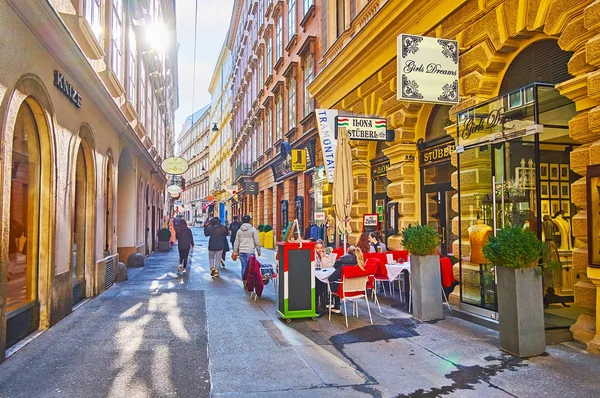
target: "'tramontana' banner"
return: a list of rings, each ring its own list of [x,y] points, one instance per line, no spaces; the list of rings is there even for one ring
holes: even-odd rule
[[[329,183],[333,183],[334,176],[335,160],[337,141],[335,132],[336,130],[335,120],[338,114],[338,110],[322,109],[317,109],[316,113],[318,120],[317,126],[318,128],[323,154],[324,164]]]

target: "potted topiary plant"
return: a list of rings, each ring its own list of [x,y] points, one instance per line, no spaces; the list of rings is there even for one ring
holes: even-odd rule
[[[416,318],[425,321],[443,319],[443,309],[440,264],[440,258],[437,253],[440,242],[440,235],[429,225],[408,225],[402,232],[402,246],[410,253],[412,302],[413,314]]]
[[[259,243],[261,247],[264,247],[264,234],[265,236],[264,229],[264,225],[261,224],[257,226],[257,228],[259,239]]]
[[[162,228],[157,232],[158,242],[158,251],[161,252],[168,252],[170,249],[170,243],[171,233],[169,229],[167,228]]]
[[[273,228],[269,225],[268,224],[264,226],[264,247],[267,249],[273,249],[274,247],[274,243]]]
[[[483,253],[486,259],[496,267],[500,342],[501,349],[521,357],[528,357],[543,354],[545,350],[545,339],[542,276],[538,261],[543,257],[544,249],[543,243],[538,240],[534,233],[519,226],[505,228],[498,232],[496,237],[491,237],[483,247]]]

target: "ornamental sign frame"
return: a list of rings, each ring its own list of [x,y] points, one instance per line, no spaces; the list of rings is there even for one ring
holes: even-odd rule
[[[400,34],[397,39],[397,100],[402,101],[412,101],[424,103],[457,104],[459,100],[459,60],[458,41],[405,34]]]
[[[336,139],[339,128],[344,127],[347,129],[348,135],[351,140],[387,141],[394,141],[394,132],[387,130],[387,118],[376,117],[338,116],[336,118]]]
[[[166,174],[173,175],[182,175],[188,170],[189,166],[188,162],[182,157],[174,156],[176,157],[171,157],[164,160],[161,164],[161,168]]]

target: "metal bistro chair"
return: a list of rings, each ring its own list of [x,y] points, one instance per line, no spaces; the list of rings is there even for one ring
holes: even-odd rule
[[[353,315],[358,316],[358,301],[354,301],[357,299],[364,298],[366,302],[371,324],[373,324],[372,318],[367,295],[367,284],[369,276],[367,271],[364,271],[357,266],[355,267],[344,267],[342,270],[342,277],[338,288],[338,292],[334,293],[329,288],[330,298],[330,303],[332,303],[332,296],[337,295],[344,304],[344,311],[346,327],[348,327],[347,307],[346,303],[348,300],[352,301],[353,307]],[[332,305],[329,309],[329,322],[331,319]]]

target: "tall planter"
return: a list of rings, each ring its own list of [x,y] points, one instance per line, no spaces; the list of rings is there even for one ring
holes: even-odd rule
[[[259,232],[258,233],[259,239],[259,243],[261,247],[264,247],[265,236],[265,232],[261,231]]]
[[[411,255],[410,259],[411,267],[412,304],[413,310],[413,314],[418,320],[427,321],[443,319],[443,307],[441,287],[440,256],[436,255],[431,255],[423,256]]]
[[[271,231],[265,232],[264,233],[264,247],[267,249],[273,249],[274,247],[274,234],[272,229]]]
[[[496,267],[499,320],[500,344],[501,349],[520,357],[530,357],[545,353],[545,335],[542,278],[535,268],[513,269],[499,266]]]

